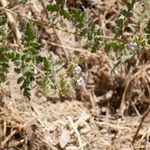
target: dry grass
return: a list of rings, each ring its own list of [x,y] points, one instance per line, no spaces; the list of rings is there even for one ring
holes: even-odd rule
[[[54,53],[69,62],[76,56],[82,56],[84,63],[85,73],[82,73],[86,80],[87,87],[74,92],[74,96],[67,97],[63,98],[58,95],[46,97],[42,95],[40,91],[36,88],[32,88],[32,96],[31,101],[29,101],[23,97],[16,82],[16,75],[11,71],[8,75],[8,81],[0,85],[0,150],[7,150],[87,150],[119,150],[150,149],[149,135],[150,131],[149,125],[150,121],[150,117],[147,112],[144,119],[142,119],[143,113],[147,110],[150,103],[150,93],[149,89],[150,81],[150,56],[149,52],[145,52],[140,58],[136,58],[133,62],[134,63],[128,62],[116,71],[116,74],[110,75],[110,71],[115,63],[116,54],[112,53],[108,56],[103,52],[103,48],[95,54],[85,51],[81,48],[83,40],[77,40],[76,37],[52,28],[47,24],[46,20],[48,16],[45,6],[48,4],[48,1],[38,0],[30,0],[30,2],[23,6],[17,2],[9,8],[3,10],[9,14],[13,15],[13,20],[17,20],[15,31],[15,33],[22,32],[19,26],[22,20],[22,16],[26,16],[31,20],[37,22],[38,26],[38,38],[44,42],[46,46],[44,54],[53,49]],[[84,5],[86,11],[89,17],[95,22],[100,24],[103,34],[103,38],[111,38],[113,33],[112,29],[114,25],[114,20],[118,15],[118,10],[122,6],[119,0],[106,1],[108,0],[102,2],[98,0],[95,8],[89,10],[89,6]],[[137,19],[142,18],[143,23],[147,21],[150,5],[148,2],[146,6],[145,1],[141,1],[136,4],[135,11],[136,19],[132,20],[133,24],[137,22]],[[65,27],[70,30],[74,30],[69,22],[63,19],[62,21]],[[73,6],[78,7],[81,3],[73,4],[67,3],[67,7],[74,7]],[[128,34],[133,34],[132,25],[127,33]],[[16,45],[19,42],[17,34],[16,37]],[[15,16],[18,12],[21,16]],[[138,129],[140,122],[142,122],[140,128]],[[89,2],[94,2],[89,0]]]

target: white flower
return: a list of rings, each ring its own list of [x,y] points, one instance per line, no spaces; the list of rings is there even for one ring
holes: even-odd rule
[[[77,84],[80,86],[85,86],[85,82],[83,78],[81,77],[77,80]]]
[[[75,67],[75,72],[78,74],[80,74],[82,70],[83,69],[79,66]]]
[[[129,47],[129,48],[133,49],[132,50],[137,48],[138,46],[139,45],[135,42],[130,42]]]

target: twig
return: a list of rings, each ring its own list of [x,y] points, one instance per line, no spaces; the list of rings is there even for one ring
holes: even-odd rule
[[[13,17],[12,13],[11,13],[7,11],[6,10],[6,14],[8,18],[10,26],[13,32],[14,36],[16,40],[17,45],[18,43],[19,48],[21,48],[21,39],[20,41],[21,37],[18,27],[17,29],[17,26],[15,20]],[[6,0],[0,0],[0,2],[3,8],[6,8],[8,4],[8,1]]]
[[[25,140],[23,139],[19,140],[21,141],[17,141],[9,145],[11,147],[16,147],[22,144],[24,144]]]
[[[150,63],[148,64],[147,64],[141,67],[135,74],[131,75],[130,74],[127,80],[126,84],[122,98],[120,106],[120,111],[122,115],[123,115],[125,108],[125,101],[126,95],[128,88],[129,87],[131,82],[136,78],[140,79],[138,78],[140,78],[142,73],[146,71],[146,70],[150,68]]]
[[[54,42],[48,42],[48,44],[52,44],[51,45],[63,48],[69,49],[74,51],[81,52],[83,51],[81,47],[77,48],[75,48],[68,46],[64,46],[60,44],[58,44]]]
[[[68,115],[68,119],[73,129],[77,136],[79,144],[79,146],[81,149],[82,150],[83,150],[82,145],[82,141],[79,133],[76,126],[73,121],[71,117],[69,116]]]
[[[138,127],[136,132],[132,141],[132,145],[133,145],[135,141],[140,130],[145,119],[148,115],[150,111],[150,105],[147,111],[146,111],[141,119],[141,121]]]
[[[17,133],[17,129],[16,129],[12,131],[5,139],[1,144],[1,147],[5,147],[6,146],[8,141]]]

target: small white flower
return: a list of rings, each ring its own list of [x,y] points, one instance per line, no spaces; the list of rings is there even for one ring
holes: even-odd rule
[[[85,82],[83,78],[81,77],[77,80],[77,84],[80,86],[85,86]]]
[[[79,66],[75,67],[75,72],[78,74],[80,74],[82,70],[83,69]]]
[[[129,48],[133,49],[132,50],[137,48],[138,46],[139,45],[135,42],[130,42],[129,47]]]

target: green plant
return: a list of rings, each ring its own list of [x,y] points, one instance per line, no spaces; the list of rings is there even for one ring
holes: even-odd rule
[[[71,11],[65,10],[63,5],[64,5],[62,1],[58,0],[56,0],[56,4],[49,4],[47,7],[47,9],[51,12],[51,16],[49,17],[49,21],[51,25],[53,25],[54,28],[60,29],[71,34],[73,34],[77,36],[81,36],[81,37],[85,38],[85,44],[83,47],[83,48],[91,50],[91,52],[95,52],[100,49],[101,33],[99,25],[89,25],[88,19],[87,21],[84,11],[83,13],[80,9],[78,9],[72,8]],[[65,19],[66,19],[72,22],[76,30],[73,32],[68,31],[68,30],[62,27],[61,27],[60,23],[62,18]]]
[[[63,66],[63,60],[56,59],[54,53],[50,52],[47,56],[42,56],[41,53],[43,46],[43,44],[38,41],[36,35],[36,31],[34,30],[36,25],[36,21],[29,20],[28,18],[23,18],[27,20],[24,22],[25,26],[21,41],[22,41],[22,49],[16,50],[16,48],[12,46],[12,38],[14,38],[12,34],[13,31],[8,28],[8,22],[4,13],[5,12],[0,12],[0,82],[6,81],[9,70],[10,61],[14,64],[14,70],[19,76],[16,82],[20,85],[20,89],[24,92],[23,93],[29,100],[31,96],[31,91],[32,87],[36,84],[42,89],[45,94],[50,94],[58,92],[65,94],[74,88],[78,86],[85,86],[85,80],[80,76],[82,69],[80,66],[80,61],[81,60],[77,59],[72,62],[70,62],[66,69]],[[56,0],[56,4],[50,4],[46,7],[50,13],[49,22],[50,25],[55,28],[76,36],[80,36],[85,39],[85,44],[82,48],[88,49],[92,52],[96,52],[99,50],[100,46],[104,46],[107,54],[112,50],[121,55],[117,58],[117,62],[112,71],[113,72],[115,71],[116,67],[137,55],[141,54],[143,51],[147,50],[146,48],[150,43],[150,20],[145,28],[145,34],[135,33],[135,35],[129,38],[123,39],[125,30],[128,24],[130,17],[133,17],[133,8],[136,1],[134,0],[128,2],[124,1],[126,8],[121,10],[118,19],[116,19],[116,26],[115,31],[114,38],[109,40],[102,39],[101,32],[99,25],[89,25],[89,22],[86,17],[85,13],[78,9],[73,8],[69,11],[64,8],[64,1]],[[61,19],[66,19],[71,22],[72,22],[75,29],[74,31],[68,31],[65,27],[61,25]],[[3,31],[6,27],[7,32]]]
[[[145,29],[145,33],[148,35],[142,34],[141,34],[139,30],[134,30],[136,31],[133,36],[132,34],[130,37],[123,38],[125,37],[124,32],[125,34],[125,30],[129,23],[130,18],[133,17],[134,14],[133,9],[136,2],[136,0],[132,0],[128,1],[123,1],[124,3],[125,8],[120,10],[120,13],[118,17],[115,22],[116,23],[115,32],[114,38],[105,42],[105,52],[108,53],[112,50],[118,53],[120,53],[120,55],[117,59],[117,61],[113,68],[111,72],[114,72],[117,67],[127,61],[132,59],[137,55],[142,54],[146,49],[146,47],[149,43],[149,38],[150,31],[149,33],[150,27],[150,23],[149,21],[146,28]]]
[[[16,51],[12,49],[13,50],[6,51],[6,49],[1,47],[0,52],[0,82],[4,81],[9,70],[9,61],[13,62],[14,66],[14,70],[18,75],[19,73],[19,78],[17,79],[17,83],[20,84],[20,88],[23,92],[23,95],[30,99],[31,95],[31,90],[33,86],[35,83],[42,89],[45,94],[49,94],[52,90],[55,92],[60,91],[63,93],[65,93],[70,90],[71,86],[72,86],[68,80],[69,76],[73,77],[72,82],[75,80],[75,75],[77,80],[77,73],[73,72],[72,71],[72,76],[64,72],[57,77],[56,77],[55,81],[52,81],[53,75],[58,74],[58,71],[61,64],[62,66],[62,62],[58,59],[54,59],[54,55],[50,52],[48,56],[41,56],[40,52],[43,45],[38,42],[37,41],[35,33],[32,28],[34,28],[32,24],[28,22],[25,22],[25,30],[22,38],[22,42],[23,46],[24,46],[23,51]],[[77,62],[72,62],[74,65],[67,67],[73,70],[74,70],[78,63]]]

